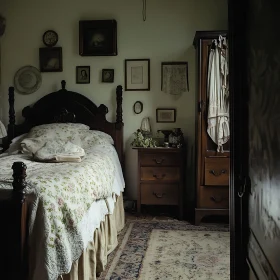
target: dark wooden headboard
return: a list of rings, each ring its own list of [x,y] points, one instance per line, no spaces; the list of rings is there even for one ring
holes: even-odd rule
[[[122,86],[117,86],[116,91],[117,110],[116,111],[116,122],[113,123],[106,120],[106,114],[108,113],[108,109],[103,103],[98,107],[90,100],[81,94],[66,90],[66,81],[61,81],[62,89],[56,92],[50,93],[43,97],[31,106],[23,107],[22,114],[25,120],[22,124],[16,124],[15,120],[14,99],[14,87],[9,87],[9,114],[8,137],[9,144],[13,138],[24,133],[27,133],[33,127],[38,125],[59,122],[74,122],[86,124],[92,129],[102,131],[108,134],[113,138],[115,145],[121,164],[123,165],[123,135],[122,102]]]

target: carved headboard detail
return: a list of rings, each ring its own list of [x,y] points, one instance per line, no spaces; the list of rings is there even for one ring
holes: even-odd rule
[[[14,102],[15,102],[13,86],[9,88],[9,114],[8,137],[9,144],[13,138],[24,133],[27,133],[33,126],[44,124],[58,122],[73,122],[82,123],[90,126],[91,129],[99,130],[111,135],[114,140],[116,149],[118,153],[121,162],[123,165],[123,134],[122,101],[122,86],[118,86],[116,90],[116,100],[117,104],[116,117],[116,122],[112,123],[107,121],[106,116],[108,109],[103,103],[98,107],[90,100],[81,94],[66,90],[66,81],[61,81],[62,89],[58,91],[47,94],[31,106],[24,107],[21,113],[25,120],[22,124],[16,124],[15,117]]]

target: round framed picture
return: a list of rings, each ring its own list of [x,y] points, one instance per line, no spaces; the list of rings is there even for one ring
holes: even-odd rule
[[[135,114],[140,114],[143,110],[143,103],[141,101],[137,101],[134,103],[133,110]]]

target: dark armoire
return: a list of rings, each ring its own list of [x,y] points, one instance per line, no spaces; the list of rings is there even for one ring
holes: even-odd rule
[[[211,49],[213,40],[219,38],[219,35],[226,37],[228,32],[224,31],[197,31],[194,40],[194,46],[196,50],[196,102],[197,106],[196,115],[196,124],[195,159],[196,163],[195,194],[195,224],[198,225],[205,216],[229,215],[229,167],[230,162],[229,141],[223,145],[223,152],[217,152],[217,144],[214,143],[207,133],[208,100],[208,93],[207,89],[208,85],[208,66],[210,47]]]

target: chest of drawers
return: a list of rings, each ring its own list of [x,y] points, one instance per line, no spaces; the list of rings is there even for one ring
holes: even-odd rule
[[[184,156],[183,149],[171,148],[137,148],[138,152],[138,187],[137,210],[140,214],[142,204],[149,205],[174,205],[178,206],[179,219],[182,219],[183,213],[183,184],[184,180],[183,178]]]

